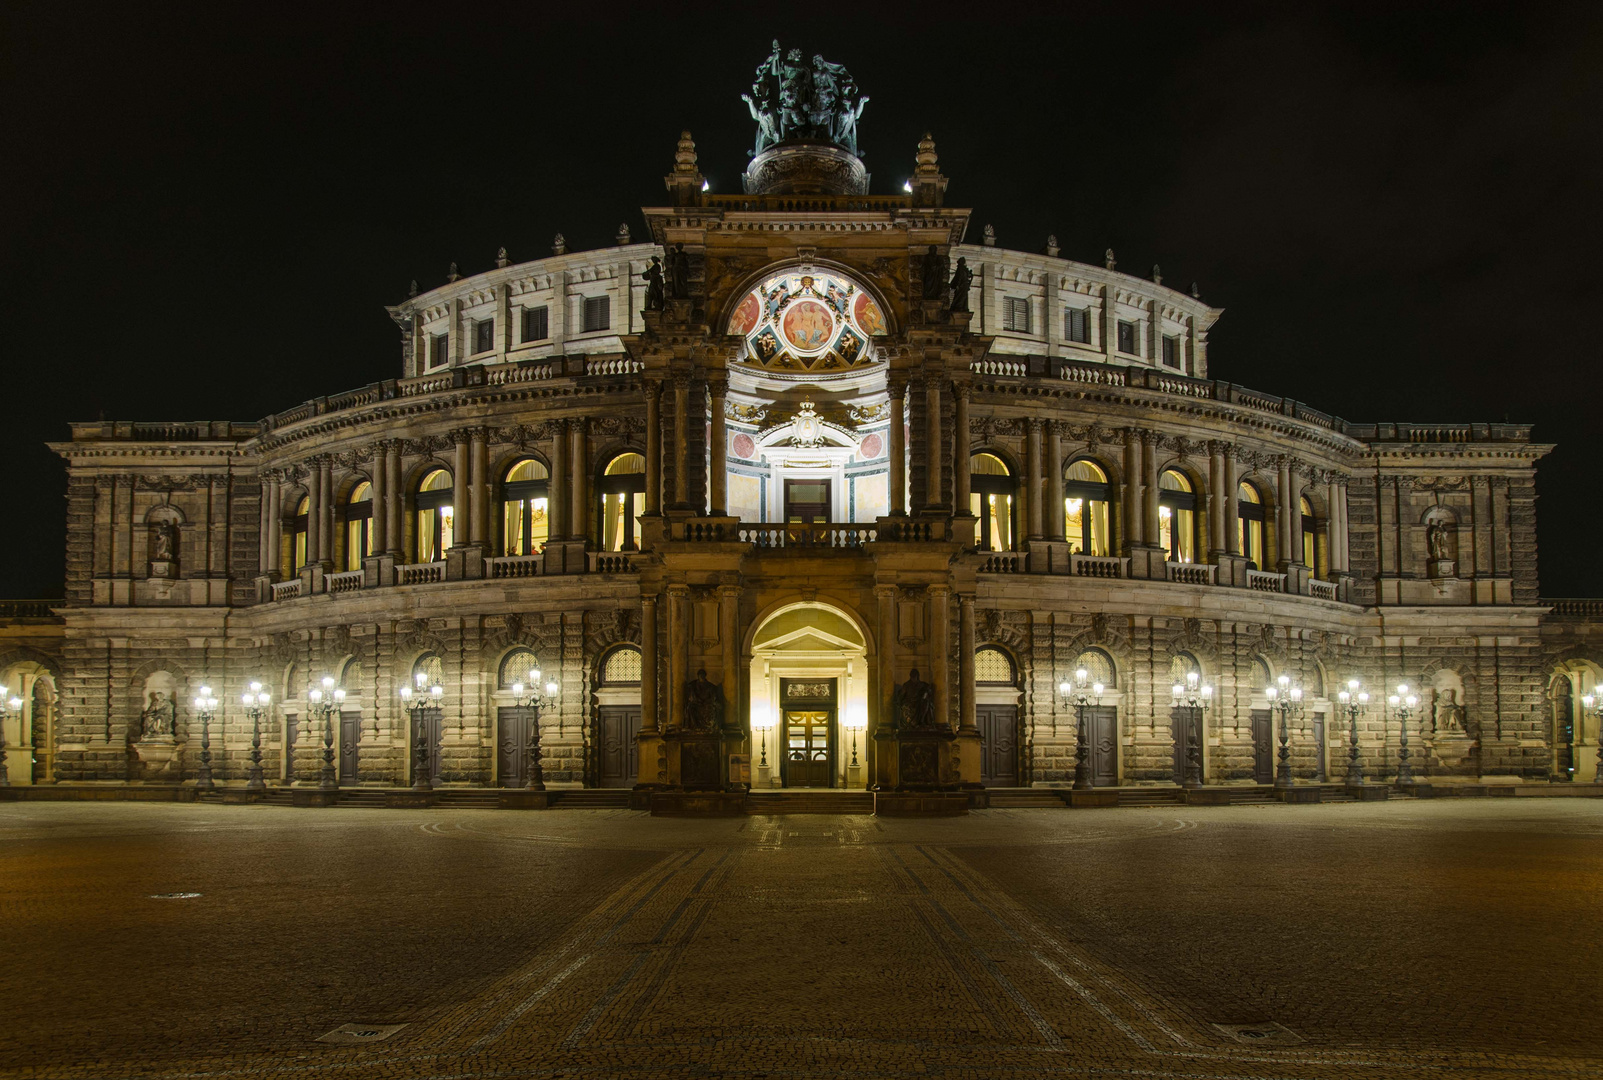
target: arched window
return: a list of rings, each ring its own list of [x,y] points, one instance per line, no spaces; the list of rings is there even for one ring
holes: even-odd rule
[[[364,675],[362,662],[357,659],[352,659],[347,662],[338,678],[338,685],[345,690],[347,695],[346,702],[354,710],[358,705],[362,690]]]
[[[549,474],[544,464],[530,457],[517,462],[506,473],[503,483],[503,539],[505,555],[532,555],[542,550],[548,538]]]
[[[1316,699],[1324,698],[1326,681],[1323,666],[1315,662],[1307,673],[1304,688],[1304,692],[1308,697]]]
[[[444,685],[443,664],[441,658],[434,654],[425,654],[417,659],[413,666],[413,679],[415,684],[421,682],[422,686]],[[419,675],[423,676],[423,680],[418,680]]]
[[[373,554],[371,527],[373,509],[371,484],[365,480],[353,487],[345,509],[346,532],[345,557],[345,570],[350,571],[362,570],[362,559]]]
[[[1301,518],[1302,562],[1312,570],[1317,572],[1317,524],[1312,504],[1306,496],[1302,496],[1299,501]]]
[[[1171,684],[1185,684],[1188,676],[1195,674],[1200,676],[1200,666],[1193,656],[1184,652],[1176,654],[1171,660],[1170,671]]]
[[[976,650],[974,676],[977,684],[1003,685],[1012,686],[1016,685],[1015,670],[1011,659],[1005,651],[992,645]]]
[[[1159,543],[1165,550],[1168,561],[1179,563],[1194,563],[1196,545],[1195,522],[1196,497],[1189,479],[1177,470],[1166,470],[1159,476]]]
[[[1005,463],[997,456],[987,453],[976,453],[971,456],[971,483],[970,512],[979,519],[980,527],[978,546],[980,550],[1006,551],[1012,549],[1015,532],[1013,515],[1016,484]]]
[[[1111,505],[1111,487],[1103,470],[1090,460],[1079,460],[1072,463],[1067,470],[1064,483],[1066,524],[1065,533],[1071,552],[1099,556],[1112,554]]]
[[[451,474],[443,469],[435,469],[426,474],[419,487],[416,499],[416,541],[417,561],[422,563],[439,561],[444,558],[445,551],[452,546],[454,533],[453,482]]]
[[[1243,481],[1238,488],[1238,535],[1239,553],[1248,560],[1254,568],[1262,569],[1266,555],[1264,549],[1264,509],[1261,496],[1254,484]]]
[[[637,517],[642,511],[645,491],[645,461],[641,454],[625,451],[613,457],[607,464],[597,485],[601,526],[601,546],[603,551],[632,551],[637,549],[636,533]]]
[[[1074,670],[1084,669],[1087,673],[1088,682],[1101,683],[1106,690],[1116,687],[1116,668],[1110,655],[1097,647],[1083,650],[1076,658],[1074,664]]]
[[[606,654],[601,665],[600,676],[600,683],[607,686],[620,685],[639,685],[642,677],[642,655],[636,647],[624,645],[616,648]]]
[[[534,652],[526,648],[516,648],[509,652],[502,660],[499,671],[498,684],[501,689],[509,689],[516,684],[532,687],[538,685],[535,673],[539,671],[538,658]]]
[[[1250,674],[1250,689],[1255,692],[1261,692],[1271,685],[1273,680],[1272,673],[1267,660],[1260,656],[1254,656],[1251,661]]]
[[[309,520],[309,496],[303,495],[298,502],[290,524],[290,540],[292,568],[291,575],[297,575],[306,564]]]

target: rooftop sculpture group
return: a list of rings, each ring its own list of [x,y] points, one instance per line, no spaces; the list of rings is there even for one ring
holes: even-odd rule
[[[751,95],[742,95],[758,125],[754,155],[778,143],[800,140],[813,140],[833,143],[857,157],[857,123],[869,98],[864,95],[844,66],[828,62],[816,54],[809,65],[803,61],[800,49],[791,49],[782,60],[779,42],[775,39],[771,55],[758,67]]]

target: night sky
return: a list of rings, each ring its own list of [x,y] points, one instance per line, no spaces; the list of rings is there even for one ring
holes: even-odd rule
[[[1067,257],[1097,264],[1111,245],[1123,270],[1144,274],[1160,263],[1166,281],[1227,310],[1210,337],[1211,374],[1358,421],[1527,421],[1558,450],[1539,465],[1541,576],[1545,596],[1600,595],[1598,410],[1603,84],[1603,4],[1551,7],[1060,4],[934,5],[802,4],[787,18],[774,5],[652,4],[651,15],[624,21],[629,5],[541,4],[313,6],[13,3],[0,10],[1,272],[11,314],[0,349],[6,399],[0,441],[11,484],[0,563],[0,598],[61,596],[65,470],[43,442],[65,438],[69,419],[246,420],[399,373],[399,337],[383,306],[442,283],[451,260],[467,275],[489,269],[501,245],[518,261],[545,256],[559,230],[572,250],[609,246],[620,221],[645,236],[639,206],[661,204],[678,132],[691,130],[714,191],[737,191],[754,127],[740,98],[773,38],[846,65],[871,98],[860,127],[875,192],[899,190],[922,131],[934,133],[951,205],[974,207],[970,241],[990,222],[1001,246],[1038,251],[1053,232]]]

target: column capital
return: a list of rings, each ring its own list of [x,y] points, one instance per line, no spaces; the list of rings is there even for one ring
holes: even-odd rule
[[[676,391],[688,391],[693,382],[693,378],[691,374],[683,372],[677,372],[670,377]]]
[[[664,589],[670,598],[683,598],[688,597],[691,593],[691,588],[687,584],[668,584]]]
[[[898,586],[891,584],[876,584],[873,588],[874,595],[880,600],[890,600],[894,601],[898,591]]]
[[[905,376],[887,376],[887,390],[889,399],[894,402],[900,403],[908,388],[910,380]]]
[[[933,583],[926,586],[926,591],[931,598],[939,598],[944,599],[950,596],[953,590],[950,585],[942,583]]]
[[[725,373],[707,377],[706,384],[710,396],[721,398],[727,396],[730,381]]]
[[[954,396],[954,400],[963,404],[967,404],[971,401],[972,386],[966,381],[953,380],[950,384],[952,392]]]

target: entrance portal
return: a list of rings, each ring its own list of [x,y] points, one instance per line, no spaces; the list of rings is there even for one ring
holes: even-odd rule
[[[754,788],[864,788],[867,781],[867,746],[854,766],[842,751],[849,733],[860,736],[868,716],[868,666],[865,635],[850,615],[817,602],[800,602],[774,610],[756,627],[751,640],[752,763]]]

